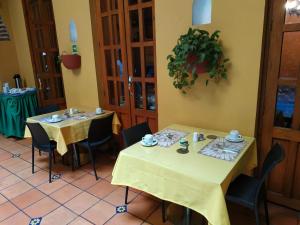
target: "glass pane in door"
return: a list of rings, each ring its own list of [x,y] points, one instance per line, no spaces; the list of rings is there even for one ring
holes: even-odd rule
[[[277,92],[276,108],[275,113],[274,125],[280,127],[291,128],[293,118],[295,103],[296,88],[295,87],[283,86],[279,86]]]
[[[38,71],[38,72],[42,72],[45,73],[49,72],[48,57],[47,53],[44,51],[40,52],[39,53],[39,63],[40,67]]]
[[[283,44],[281,56],[280,75],[280,77],[291,77],[297,79],[298,76],[300,72],[300,66],[299,68],[300,58],[300,50],[299,52],[300,46],[300,31],[295,31],[297,32],[285,32],[283,38]]]
[[[108,10],[108,2],[106,2],[110,0],[100,0],[100,8],[102,13],[109,11]]]
[[[152,41],[153,39],[153,24],[152,11],[152,7],[148,7],[150,8],[144,8],[143,11],[143,27],[144,29],[143,33],[144,37],[144,41]]]
[[[110,8],[111,6],[111,10],[117,10],[118,8],[118,0],[109,0],[111,4]]]
[[[296,0],[287,0],[287,4],[294,7],[289,8],[291,9],[286,9],[286,13],[285,24],[291,24],[300,23],[300,19],[299,14],[300,14],[300,10],[296,8],[300,6],[299,2]]]
[[[143,98],[142,83],[140,82],[134,82],[134,94],[135,108],[139,109],[143,109],[144,108],[143,105]]]
[[[154,77],[154,55],[153,48],[152,46],[150,47],[145,47],[144,50],[145,67],[145,76],[148,77]]]
[[[112,76],[113,74],[112,64],[111,51],[109,50],[105,50],[105,57],[106,71],[106,75],[108,76]]]
[[[129,14],[130,18],[130,23],[131,37],[131,41],[134,42],[139,42],[140,38],[139,27],[139,19],[138,10],[131,10]]]
[[[49,58],[51,63],[51,72],[58,74],[61,73],[61,65],[59,59],[59,53],[57,52],[52,52],[49,54]]]
[[[55,82],[56,94],[56,98],[63,98],[64,96],[64,89],[63,84],[62,77],[57,77],[56,79],[55,77]]]
[[[45,46],[44,40],[43,29],[41,28],[37,28],[35,31],[35,35],[36,33],[35,37],[36,41],[33,42],[34,47],[39,48],[44,48]]]
[[[41,18],[39,9],[38,0],[28,0],[29,2],[28,6],[29,4],[30,15],[29,13],[31,22],[36,23],[40,22]]]
[[[138,2],[138,0],[128,0],[128,4],[131,5],[137,4]]]
[[[150,110],[155,111],[156,107],[156,103],[155,90],[155,84],[153,83],[146,83],[146,100],[147,110]]]
[[[108,82],[108,94],[109,104],[114,105],[115,105],[115,94],[114,89],[115,91],[114,86],[114,82],[110,80]]]
[[[121,49],[117,49],[115,50],[114,51],[114,57],[116,61],[115,66],[116,66],[115,70],[116,72],[116,76],[120,77],[120,79],[123,79],[123,65],[122,58]]]
[[[42,14],[42,19],[44,23],[48,23],[49,21],[53,21],[54,19],[52,18],[54,18],[52,6],[52,0],[42,0],[41,3],[42,5],[40,6],[41,16]]]
[[[137,77],[141,77],[141,61],[140,48],[136,47],[135,47],[133,48],[132,49],[132,66],[133,76]]]
[[[112,15],[112,24],[113,28],[112,26],[113,40],[113,44],[120,44],[120,33],[119,22],[119,18],[118,14],[114,14],[116,15]]]
[[[119,82],[118,80],[117,85],[118,101],[119,106],[124,106],[125,104],[125,95],[124,82]]]
[[[103,37],[103,44],[106,45],[110,45],[110,41],[109,28],[109,17],[107,16],[103,17],[102,16],[102,21]]]

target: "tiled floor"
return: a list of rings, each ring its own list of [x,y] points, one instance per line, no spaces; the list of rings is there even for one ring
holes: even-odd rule
[[[60,157],[56,157],[58,162],[54,165],[54,174],[58,174],[62,176],[49,185],[48,180],[48,159],[47,155],[40,156],[36,154],[36,164],[35,174],[31,174],[31,140],[26,139],[22,140],[6,139],[0,135],[0,224],[21,225],[28,225],[32,219],[38,218],[35,222],[41,219],[41,225],[51,224],[60,225],[69,224],[73,225],[92,224],[123,225],[162,225],[161,216],[160,200],[134,189],[130,189],[129,194],[130,203],[126,212],[116,214],[116,207],[124,205],[124,195],[125,191],[124,187],[114,186],[110,184],[111,178],[111,173],[114,163],[114,158],[106,154],[101,154],[98,158],[97,168],[98,175],[102,178],[96,181],[89,164],[85,165],[73,172],[68,166],[61,165]],[[300,225],[299,213],[282,207],[269,204],[271,221],[271,225]],[[230,219],[233,225],[251,225],[255,224],[253,215],[248,211],[235,206],[229,206]],[[180,206],[170,205],[168,209],[168,221],[164,225],[180,224],[183,214]],[[193,212],[192,219],[192,225],[201,225],[202,218],[199,214]]]

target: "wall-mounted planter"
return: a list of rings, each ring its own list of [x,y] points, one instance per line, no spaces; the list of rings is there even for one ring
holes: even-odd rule
[[[76,54],[72,55],[74,54],[62,54],[61,56],[61,60],[64,66],[68,69],[72,70],[77,69],[81,67],[81,56]]]
[[[198,75],[204,73],[208,72],[208,61],[203,61],[205,62],[195,64],[198,59],[198,57],[197,56],[193,54],[189,54],[187,57],[187,62],[191,65],[195,65],[196,69],[196,72]],[[192,70],[191,68],[189,72],[192,72]]]

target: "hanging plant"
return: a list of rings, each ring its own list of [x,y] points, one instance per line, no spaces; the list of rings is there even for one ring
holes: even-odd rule
[[[227,79],[227,64],[230,60],[224,57],[222,46],[219,41],[219,37],[220,31],[215,31],[211,36],[207,31],[198,29],[194,29],[190,28],[187,33],[181,36],[178,41],[176,46],[172,50],[175,55],[168,55],[168,64],[169,76],[174,79],[173,84],[175,88],[180,89],[183,93],[194,84],[197,79],[199,74],[207,72],[210,78],[206,80],[206,85],[208,85],[209,79],[213,79],[218,82],[221,79]]]

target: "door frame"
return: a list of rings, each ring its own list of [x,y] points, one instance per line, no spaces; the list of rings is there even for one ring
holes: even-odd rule
[[[26,4],[26,0],[22,0],[22,5],[24,17],[25,24],[27,37],[28,38],[28,42],[30,53],[31,62],[33,70],[33,75],[36,87],[38,89],[37,93],[39,105],[43,107],[44,105],[41,103],[43,102],[42,97],[40,93],[42,88],[40,82],[38,81],[37,74],[38,74],[37,70],[37,66],[34,55],[33,46],[33,42],[30,29],[29,19],[28,10]],[[57,104],[63,108],[66,108],[66,102],[65,89],[63,90],[64,94],[64,102],[62,103]],[[57,37],[56,26],[55,17],[53,21],[54,25],[56,34],[56,37],[57,47],[59,51],[59,47]],[[62,68],[61,70],[61,77],[63,85],[63,89],[64,87],[64,82],[62,72]],[[53,4],[52,0],[51,1],[51,2],[53,14],[54,16]]]
[[[263,149],[270,149],[272,142],[272,137],[281,136],[282,128],[275,128],[273,133],[273,125],[271,133],[263,124],[265,119],[265,115],[271,111],[265,112],[266,106],[274,107],[274,104],[276,96],[272,96],[273,99],[269,99],[267,104],[266,95],[270,90],[274,92],[275,87],[277,91],[277,83],[268,80],[272,78],[272,74],[275,76],[273,71],[279,71],[280,63],[272,65],[270,61],[274,62],[274,60],[280,62],[281,55],[271,53],[275,48],[270,49],[271,44],[277,45],[278,47],[282,47],[282,38],[279,38],[273,43],[271,39],[272,32],[276,33],[276,29],[283,35],[282,30],[283,29],[272,25],[284,22],[282,20],[286,17],[281,13],[273,14],[273,7],[281,7],[285,0],[266,0],[264,22],[264,29],[262,46],[261,61],[259,84],[256,119],[255,136],[257,140],[258,154],[258,168],[256,173],[261,170],[263,161],[266,155]],[[268,200],[277,204],[294,209],[299,210],[299,200],[290,199],[273,192],[268,192]],[[285,182],[290,183],[284,188],[283,192],[287,192],[291,187],[294,177],[294,173],[293,176],[286,176]],[[271,139],[267,143],[263,141],[263,133],[270,133],[266,139]],[[292,136],[296,133],[300,134],[298,131],[290,131],[288,136]],[[291,169],[290,167],[286,169],[285,174]],[[269,124],[273,123],[269,120]],[[284,139],[288,141],[288,137]],[[279,45],[279,41],[281,41],[280,46]]]

